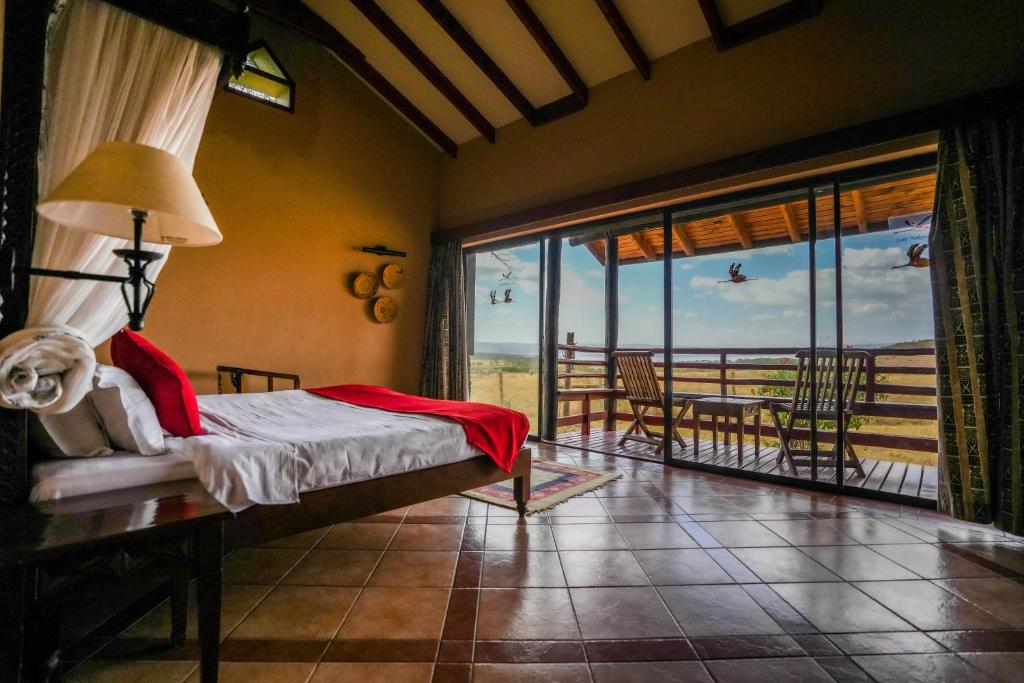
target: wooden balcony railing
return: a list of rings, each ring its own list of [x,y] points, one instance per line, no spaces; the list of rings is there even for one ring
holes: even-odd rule
[[[582,433],[587,434],[595,423],[603,422],[603,429],[614,430],[616,422],[632,420],[632,416],[620,402],[626,396],[620,386],[608,387],[604,384],[608,361],[607,351],[604,347],[564,344],[559,346],[560,354],[559,390],[556,395],[560,405],[557,427],[579,425]],[[734,377],[729,371],[796,371],[796,362],[746,362],[730,360],[730,356],[788,357],[802,349],[793,347],[719,348],[680,347],[672,350],[671,374],[676,387],[681,383],[707,385],[707,394],[730,395],[734,387],[794,387],[795,380],[766,377]],[[935,367],[886,365],[877,363],[879,358],[919,356],[934,356],[932,348],[887,348],[883,349],[851,349],[869,354],[865,376],[859,388],[861,399],[855,405],[855,414],[862,416],[919,420],[937,420],[937,410],[934,404],[899,401],[899,397],[919,397],[936,396],[935,386],[919,386],[882,381],[884,376],[915,375],[935,375]],[[937,438],[876,433],[856,430],[850,432],[851,442],[858,445],[937,453]],[[716,356],[716,361],[674,360],[680,355]],[[777,437],[775,426],[768,420],[762,424],[762,436]],[[785,396],[757,396],[765,401],[788,405],[791,400]],[[818,440],[825,443],[834,442],[834,433],[819,429]],[[810,436],[809,430],[795,430],[794,438],[807,440]],[[712,376],[687,374],[687,370],[714,371]],[[656,360],[660,380],[664,380],[665,364]],[[601,386],[580,386],[581,379],[592,385],[594,380],[601,380]],[[710,420],[701,424],[701,429],[711,429]],[[661,424],[661,418],[649,419],[650,424]],[[645,349],[661,355],[662,348]],[[692,421],[685,421],[685,425],[692,429]],[[578,403],[579,412],[572,410]]]

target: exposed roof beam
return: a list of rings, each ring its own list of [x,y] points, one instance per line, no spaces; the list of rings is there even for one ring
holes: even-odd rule
[[[718,49],[722,51],[759,38],[814,16],[820,11],[820,0],[791,0],[754,16],[729,26],[725,24],[715,0],[698,0],[713,39]]]
[[[749,249],[753,247],[753,239],[749,228],[738,214],[728,214],[726,218],[734,230],[740,243],[745,249]]]
[[[673,225],[673,232],[676,238],[680,241],[682,249],[687,256],[694,256],[696,252],[695,246],[693,242],[685,232],[685,226],[682,224]]]
[[[656,260],[657,254],[655,250],[647,240],[645,236],[641,231],[636,233],[631,233],[630,237],[643,254],[647,261],[651,261]]]
[[[605,17],[622,46],[644,80],[649,80],[651,75],[651,64],[638,41],[619,11],[613,0],[594,0]]]
[[[324,47],[344,64],[441,149],[453,157],[457,157],[457,144],[450,138],[367,61],[364,55],[334,27],[298,0],[250,0],[250,6],[253,11],[275,22],[285,26],[303,35]]]
[[[856,189],[851,191],[858,229],[859,233],[866,233],[868,228],[867,214],[862,190]],[[841,215],[838,220],[841,222]]]
[[[588,101],[588,89],[584,82],[561,49],[525,0],[505,0],[510,7],[568,85],[577,99],[584,103]]]
[[[420,5],[438,24],[470,59],[491,81],[523,116],[532,123],[536,111],[531,103],[443,4],[440,0],[419,0]]]
[[[374,0],[351,0],[352,3],[409,61],[487,140],[493,143],[495,139],[495,131],[493,126],[441,71],[430,59],[386,13]]]
[[[801,239],[801,235],[798,222],[794,210],[792,206],[788,204],[783,204],[778,208],[782,211],[787,231],[791,241],[795,243],[799,243]]]
[[[589,242],[585,244],[587,248],[595,258],[601,265],[605,265],[605,255],[603,251],[599,247],[600,242]]]

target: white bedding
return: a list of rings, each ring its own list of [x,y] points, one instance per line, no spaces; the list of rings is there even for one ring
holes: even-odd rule
[[[169,444],[170,448],[166,454],[151,456],[141,456],[137,454],[117,452],[110,455],[86,458],[62,458],[39,463],[32,469],[33,485],[29,499],[34,502],[66,498],[75,496],[178,480],[195,478],[196,474],[191,459]]]
[[[33,500],[43,500],[46,493],[60,487],[62,497],[174,479],[157,479],[157,461],[184,463],[193,468],[185,477],[174,475],[175,479],[196,476],[217,500],[236,513],[253,504],[283,504],[297,502],[300,493],[471,459],[483,453],[467,443],[462,427],[454,421],[432,416],[394,413],[351,405],[298,390],[280,392],[199,396],[198,401],[205,435],[185,438],[167,437],[168,456],[114,456],[43,463],[36,466]],[[55,483],[43,475],[64,471],[64,482],[76,479],[75,493],[68,493],[67,483]],[[149,471],[149,481],[130,480],[124,471]],[[85,481],[106,484],[101,489],[85,490]],[[102,477],[111,476],[117,471],[116,485],[112,485]],[[96,476],[88,475],[89,466],[96,470]]]

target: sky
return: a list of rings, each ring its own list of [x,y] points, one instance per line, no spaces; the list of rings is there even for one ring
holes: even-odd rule
[[[673,338],[675,346],[805,346],[810,343],[808,245],[803,243],[673,260]],[[924,234],[878,232],[842,238],[842,267],[844,342],[848,345],[878,345],[933,338],[931,293],[928,268],[891,268],[907,261],[905,252],[912,243],[926,241]],[[493,343],[536,343],[538,336],[539,282],[539,247],[534,245],[507,250],[477,254],[476,307],[476,340]],[[569,330],[575,331],[577,343],[602,344],[604,339],[604,269],[585,247],[571,247],[565,241],[562,252],[562,287],[559,328],[561,340]],[[662,342],[662,262],[627,264],[619,269],[619,346],[660,346]],[[818,344],[835,342],[835,275],[834,242],[824,239],[817,246]],[[742,284],[725,283],[732,262],[742,262],[742,271],[750,280]],[[511,289],[512,304],[502,303],[505,289]],[[491,305],[489,291],[496,290],[499,304]]]

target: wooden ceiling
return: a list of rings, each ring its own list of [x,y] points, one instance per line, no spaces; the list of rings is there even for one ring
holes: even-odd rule
[[[494,143],[497,129],[522,118],[537,126],[587,107],[589,88],[632,70],[645,80],[651,77],[653,60],[710,36],[721,51],[815,15],[821,0],[303,0],[249,0],[252,11],[285,25],[324,45],[435,144],[454,157],[459,145],[481,136]]]
[[[809,233],[807,203],[802,200],[782,203],[776,203],[673,225],[672,253],[675,258],[756,248],[765,246],[806,241]],[[842,226],[845,233],[865,233],[889,229],[889,218],[919,213],[930,213],[933,209],[936,175],[928,174],[886,182],[840,193]],[[620,264],[658,260],[664,253],[663,229],[657,226],[617,236]],[[818,233],[831,233],[833,224],[833,197],[829,195],[816,200],[816,212]],[[603,238],[583,242],[600,263],[605,263],[605,247]]]

